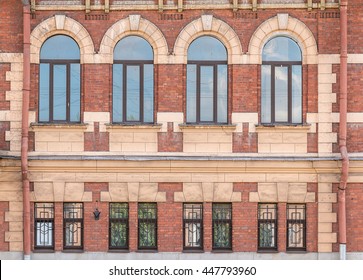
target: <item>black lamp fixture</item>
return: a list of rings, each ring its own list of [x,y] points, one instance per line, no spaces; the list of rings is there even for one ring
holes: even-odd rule
[[[94,212],[93,212],[95,220],[99,220],[100,215],[101,213],[98,209],[98,200],[96,200],[96,207]]]

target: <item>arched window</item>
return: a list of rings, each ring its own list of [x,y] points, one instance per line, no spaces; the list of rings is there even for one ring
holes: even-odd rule
[[[262,56],[261,79],[261,123],[278,123],[295,124],[302,123],[302,58],[301,51],[297,43],[291,39],[286,37],[275,37],[266,43],[263,49]]]
[[[223,44],[218,40],[209,36],[204,36],[198,38],[191,43],[188,50],[187,79],[187,96],[186,105],[187,123],[227,123],[228,76],[227,61],[227,51]]]
[[[128,36],[117,43],[114,52],[113,79],[113,123],[153,123],[154,117],[154,79],[153,52],[152,48],[146,40],[137,36]]]
[[[39,122],[80,122],[80,93],[81,87],[80,76],[80,49],[76,42],[70,37],[63,35],[56,35],[46,40],[42,46],[40,53],[39,86],[39,113],[38,118]]]

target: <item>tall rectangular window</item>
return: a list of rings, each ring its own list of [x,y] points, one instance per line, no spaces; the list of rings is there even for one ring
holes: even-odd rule
[[[138,206],[138,249],[157,249],[157,203],[139,203]]]
[[[129,239],[129,212],[128,203],[110,203],[109,212],[109,249],[128,249]]]
[[[306,250],[306,204],[287,204],[287,250],[299,250],[303,251]]]
[[[184,242],[183,247],[188,250],[199,249],[199,250],[203,249],[203,205],[199,203],[187,203],[182,207],[184,207],[183,212],[184,210],[183,218],[184,238]]]
[[[35,220],[34,224],[35,228],[34,233],[35,241],[34,245],[35,249],[54,249],[54,203],[35,203],[34,208],[34,216]]]
[[[213,236],[213,250],[224,249],[228,249],[226,250],[232,249],[232,205],[229,203],[214,203],[212,209],[212,216],[213,230],[212,228]]]
[[[259,204],[258,207],[258,250],[277,250],[277,204]]]
[[[64,242],[64,249],[83,249],[83,203],[64,203],[63,208],[63,224],[64,230],[63,228]]]

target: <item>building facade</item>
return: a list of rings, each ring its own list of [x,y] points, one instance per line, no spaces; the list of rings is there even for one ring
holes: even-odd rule
[[[28,0],[1,1],[0,82],[0,259],[283,259],[363,259],[363,100],[361,96],[363,65],[363,5],[361,0],[340,1],[336,0],[207,0],[203,1],[159,0],[142,1],[102,0]]]

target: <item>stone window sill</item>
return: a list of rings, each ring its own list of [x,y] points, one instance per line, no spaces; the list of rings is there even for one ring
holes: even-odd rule
[[[86,123],[31,123],[30,125],[30,129],[33,131],[37,131],[46,130],[46,131],[53,130],[72,130],[86,130],[88,124]]]
[[[183,123],[185,124],[179,124],[180,131],[181,130],[212,130],[229,131],[234,132],[237,126],[236,124],[187,124]]]
[[[255,126],[256,128],[256,132],[263,132],[282,131],[290,131],[288,132],[294,131],[298,132],[303,131],[309,131],[311,127],[311,124],[303,123],[305,124],[259,124]]]
[[[162,124],[149,124],[131,123],[110,123],[106,124],[106,129],[109,130],[128,130],[133,129],[148,130],[160,130],[162,126]]]

